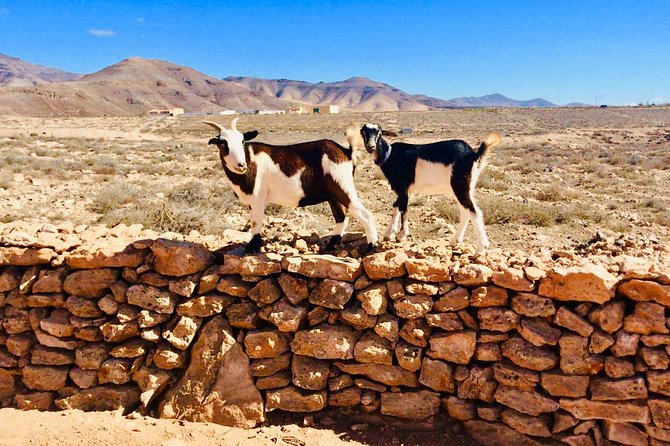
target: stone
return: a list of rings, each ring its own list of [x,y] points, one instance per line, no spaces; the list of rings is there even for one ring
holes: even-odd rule
[[[220,280],[216,288],[219,291],[225,294],[237,297],[247,297],[248,292],[252,289],[254,285],[252,283],[246,282],[236,276],[223,276]]]
[[[553,413],[554,420],[552,428],[552,433],[557,433],[562,432],[578,424],[579,420],[572,415],[562,410],[560,410]]]
[[[491,421],[495,421],[501,418],[502,407],[497,405],[482,405],[477,407],[477,415],[480,419]]]
[[[247,292],[247,296],[255,302],[260,307],[271,304],[281,297],[282,291],[277,281],[273,276],[260,281],[252,288]]]
[[[512,364],[507,362],[502,362],[492,365],[494,379],[504,386],[517,388],[522,390],[532,391],[540,380],[540,377],[538,373]]]
[[[405,286],[406,291],[411,294],[422,294],[426,295],[431,296],[438,294],[439,290],[438,284],[434,283],[430,283],[413,280],[409,279]]]
[[[211,293],[194,297],[179,303],[176,307],[177,314],[181,316],[201,317],[203,318],[212,316],[220,313],[227,309],[234,301],[232,297],[224,294]]]
[[[481,308],[490,307],[502,307],[507,305],[508,297],[508,293],[506,289],[491,285],[487,286],[481,286],[473,290],[470,297],[470,306]]]
[[[106,268],[101,269],[83,270],[70,273],[65,279],[63,285],[63,290],[70,295],[77,295],[90,298],[98,298],[102,297],[110,286],[115,283],[118,275],[117,270]]]
[[[449,416],[454,419],[461,421],[469,420],[475,418],[475,413],[476,409],[475,405],[472,401],[464,400],[454,396],[450,396],[442,400],[442,404],[446,409]]]
[[[218,269],[218,273],[222,275],[231,274],[238,274],[246,276],[266,276],[279,273],[281,272],[281,256],[273,253],[262,254],[239,256],[224,254],[224,264]]]
[[[123,343],[112,348],[109,354],[113,357],[118,358],[134,358],[139,357],[147,353],[150,348],[150,344],[146,342],[141,339],[134,338],[128,340]]]
[[[329,362],[301,355],[293,355],[291,363],[291,371],[292,381],[294,385],[300,388],[308,390],[320,390],[325,388],[328,380],[329,372]]]
[[[516,388],[501,385],[497,387],[494,396],[495,400],[499,403],[523,413],[530,415],[537,416],[543,413],[550,413],[558,410],[559,404],[554,400],[544,396],[532,390],[523,390]]]
[[[540,280],[538,291],[540,295],[553,298],[557,300],[564,301],[592,302],[602,304],[613,298],[618,279],[602,266],[590,264],[590,265],[563,268],[557,267],[547,272],[547,276]]]
[[[501,348],[503,356],[509,359],[518,366],[537,371],[543,371],[552,369],[557,365],[558,359],[555,353],[544,348],[534,346],[523,339],[519,338],[513,338],[503,342]]]
[[[155,287],[150,285],[138,284],[129,287],[126,294],[128,303],[156,313],[167,314],[173,313],[178,299],[177,295],[167,290]]]
[[[494,379],[494,373],[492,368],[473,367],[468,373],[467,377],[458,384],[458,397],[462,399],[478,399],[490,403],[494,402],[494,394],[499,384]]]
[[[363,274],[357,278],[354,284],[355,291],[356,290],[360,290],[366,288],[372,284],[372,280],[368,278],[365,274]]]
[[[75,316],[85,318],[96,318],[101,316],[104,314],[98,306],[96,301],[94,300],[78,296],[69,296],[65,302],[65,307],[69,312]]]
[[[72,364],[74,362],[75,354],[69,350],[51,348],[40,345],[38,345],[31,351],[31,363],[37,365],[46,365],[55,366]]]
[[[589,315],[589,320],[593,323],[599,325],[601,329],[610,334],[615,332],[621,328],[623,324],[624,310],[624,303],[621,301],[613,301],[601,306],[592,311]]]
[[[102,333],[98,327],[92,326],[90,327],[85,327],[76,329],[74,334],[75,338],[85,341],[90,342],[99,342],[104,340]]]
[[[362,308],[358,302],[347,304],[347,306],[340,313],[340,317],[344,323],[360,330],[372,328],[376,325],[378,316],[370,315]],[[317,307],[309,313],[314,317],[314,322],[310,322],[310,326],[317,325],[327,319],[329,315],[328,311],[322,307]]]
[[[477,344],[474,357],[476,361],[493,362],[501,361],[503,358],[499,345],[491,343],[485,344]]]
[[[154,269],[159,273],[168,276],[185,276],[206,270],[214,262],[214,255],[202,245],[188,242],[163,239],[157,239],[152,243],[150,248],[154,256]]]
[[[69,350],[74,350],[79,347],[83,342],[72,338],[63,338],[54,336],[47,333],[38,328],[34,332],[39,344],[49,347],[57,348],[61,348]],[[94,330],[98,330],[95,327]]]
[[[202,318],[186,316],[180,316],[177,321],[174,327],[163,332],[162,337],[175,347],[182,350],[186,350],[193,340],[202,322]]]
[[[422,364],[423,350],[422,348],[408,343],[402,339],[397,344],[394,350],[398,365],[407,370],[412,371],[416,371],[420,369]]]
[[[430,340],[430,348],[427,353],[428,356],[435,359],[441,359],[459,364],[467,365],[474,354],[476,342],[476,332],[469,330],[449,333],[440,333],[433,336]]]
[[[258,313],[259,309],[254,302],[243,302],[239,303],[233,303],[226,309],[225,314],[232,327],[247,329],[254,329],[260,327],[260,319]]]
[[[256,388],[260,390],[264,390],[275,389],[284,387],[288,386],[291,382],[291,375],[289,371],[281,371],[277,373],[269,376],[261,377],[257,378],[255,384]]]
[[[354,387],[350,387],[343,390],[332,392],[328,395],[328,405],[335,407],[346,407],[355,406],[360,404],[362,391],[360,388]]]
[[[46,248],[32,248],[10,247],[0,247],[0,266],[6,266],[10,265],[15,266],[28,266],[49,264],[58,255],[54,250]]]
[[[394,249],[366,256],[363,260],[363,266],[368,277],[373,280],[390,279],[397,277],[401,277],[405,275],[407,271],[405,265],[408,258],[405,252],[400,249]]]
[[[665,314],[665,307],[658,304],[647,302],[637,302],[633,313],[625,317],[623,327],[628,332],[648,335],[653,333],[666,334],[670,333],[666,325]]]
[[[406,322],[399,331],[399,336],[403,339],[411,344],[421,347],[426,347],[431,334],[431,329],[424,319],[411,319]]]
[[[520,321],[520,316],[512,310],[498,307],[489,307],[487,308],[480,308],[477,313],[480,328],[484,330],[489,330],[503,332],[508,332],[516,328]]]
[[[354,382],[350,375],[340,375],[335,377],[329,378],[328,383],[328,388],[331,392],[340,390],[354,385]],[[386,387],[380,386],[384,389]]]
[[[68,366],[63,366],[55,367],[49,366],[27,365],[22,369],[22,381],[26,387],[33,390],[50,391],[58,390],[65,386],[68,373]]]
[[[264,377],[273,375],[281,371],[289,369],[292,354],[287,352],[275,358],[268,358],[256,359],[251,362],[250,369],[251,375],[257,377]]]
[[[582,375],[566,375],[559,372],[551,371],[553,372],[541,372],[541,386],[552,396],[558,396],[578,398],[586,396],[586,392],[589,385],[589,377]]]
[[[623,283],[618,288],[618,292],[630,299],[643,302],[653,300],[653,301],[665,306],[670,306],[670,285],[662,285],[656,282],[645,280],[634,279]]]
[[[247,355],[251,358],[269,358],[276,357],[289,350],[291,341],[290,337],[286,334],[275,330],[267,329],[251,330],[246,335],[244,339],[244,347]]]
[[[599,401],[592,401],[583,398],[581,399],[562,399],[559,401],[560,407],[570,413],[577,418],[581,420],[601,419],[618,422],[633,422],[647,424],[650,422],[650,413],[646,404],[636,401],[619,401],[615,402]]]
[[[647,347],[643,347],[638,351],[638,355],[651,370],[667,370],[670,366],[670,358],[665,350],[655,349]]]
[[[127,359],[114,358],[105,360],[98,371],[98,380],[100,384],[110,383],[120,385],[130,382],[131,378],[131,370],[132,362]]]
[[[358,339],[358,334],[349,327],[341,326],[335,326],[327,324],[322,324],[318,326],[307,330],[298,331],[291,343],[291,351],[296,354],[313,357],[319,359],[353,359],[354,347]]]
[[[670,442],[670,430],[664,429],[658,427],[652,426],[646,425],[648,426],[644,426],[647,433],[651,438],[662,441]]]
[[[541,446],[539,443],[516,431],[502,423],[477,420],[469,420],[464,422],[466,433],[479,444],[495,446],[519,445],[528,446]]]
[[[166,342],[159,343],[153,356],[153,361],[156,366],[162,369],[170,370],[183,368],[186,364],[187,355],[184,351],[176,349],[170,344]]]
[[[551,437],[551,433],[549,429],[549,422],[547,416],[530,416],[515,410],[506,408],[502,411],[501,416],[503,422],[515,430],[520,433],[537,437]]]
[[[651,398],[648,400],[648,404],[654,424],[658,427],[666,429],[670,428],[670,400],[663,398]],[[646,422],[641,422],[644,424],[648,424],[648,419]]]
[[[398,339],[399,333],[398,318],[392,315],[388,314],[383,314],[378,317],[374,326],[374,331],[380,336],[384,338],[393,343],[395,343]]]
[[[461,310],[469,306],[469,294],[466,288],[458,287],[441,296],[434,304],[433,310],[437,312],[445,312]]]
[[[354,357],[358,362],[367,363],[386,364],[390,365],[393,360],[393,348],[390,342],[373,332],[368,331],[359,339],[354,348]]]
[[[65,261],[67,265],[74,269],[118,268],[125,267],[137,268],[144,262],[147,256],[147,251],[142,249],[137,249],[131,245],[127,245],[120,240],[116,243],[107,238],[104,244],[95,244],[91,246],[80,246],[65,255]]]
[[[151,328],[169,320],[172,314],[158,313],[143,309],[136,313],[138,317],[131,317],[134,315],[127,314],[125,311],[117,315],[119,322],[126,323],[135,320],[140,328]],[[127,307],[122,307],[122,311]],[[124,320],[120,320],[122,316]]]
[[[612,378],[621,378],[633,376],[635,372],[633,364],[627,360],[611,356],[606,356],[604,366],[606,375]]]
[[[492,278],[493,283],[507,289],[516,291],[525,292],[533,291],[534,287],[533,281],[527,279],[524,275],[524,271],[517,268],[504,268],[499,271],[494,272]]]
[[[636,353],[640,337],[640,334],[632,334],[621,330],[615,333],[615,344],[609,349],[613,354],[618,357],[630,356]]]
[[[557,325],[568,329],[575,332],[584,337],[589,337],[593,331],[593,326],[576,314],[564,307],[560,307],[557,311],[552,321]]]
[[[650,371],[646,374],[649,385],[649,391],[655,393],[661,394],[666,396],[670,396],[670,371]]]
[[[440,392],[454,393],[455,389],[455,386],[453,378],[453,369],[451,365],[445,362],[428,358],[424,358],[422,363],[419,381],[421,384],[434,390]]]
[[[670,335],[665,335],[653,334],[651,335],[644,335],[640,337],[640,341],[647,347],[654,347],[670,345]]]
[[[322,306],[326,308],[339,310],[344,309],[345,304],[349,301],[354,291],[354,287],[351,283],[329,279],[324,279],[311,291],[309,298],[309,302],[315,305]]]
[[[307,281],[298,277],[293,276],[289,274],[281,274],[277,280],[283,292],[287,298],[292,304],[296,305],[309,297],[309,290],[307,286]]]
[[[598,354],[603,352],[613,345],[615,341],[613,336],[599,329],[596,329],[591,336],[589,344],[589,351],[594,354]]]
[[[45,269],[39,272],[39,276],[32,286],[32,293],[38,294],[51,293],[63,293],[63,282],[68,272],[68,268],[57,268],[55,269]]]
[[[11,307],[6,307],[4,312],[3,327],[8,334],[18,334],[29,331],[32,329],[29,316],[30,312],[25,309],[16,308],[9,306]]]
[[[68,337],[73,336],[75,328],[70,322],[70,313],[64,309],[55,309],[50,314],[48,318],[44,319],[40,322],[40,328],[52,336],[61,337]]]
[[[441,263],[439,258],[435,258],[419,259],[413,258],[405,261],[404,265],[410,278],[416,280],[428,282],[443,282],[451,280],[449,267],[447,264]]]
[[[139,335],[139,328],[138,323],[136,320],[125,323],[122,323],[114,319],[100,326],[100,330],[106,342],[121,342],[125,340]]]
[[[360,276],[362,269],[360,261],[352,258],[340,258],[330,255],[305,255],[290,257],[284,257],[282,261],[282,266],[283,270],[291,273],[296,273],[306,277],[330,279],[343,281],[352,282]]]
[[[388,299],[387,297],[388,291],[386,286],[381,283],[377,283],[363,290],[357,292],[356,297],[359,301],[363,309],[370,315],[380,315],[385,313]]]
[[[12,291],[18,288],[21,280],[21,273],[18,268],[11,266],[6,268],[0,272],[0,292],[5,292]]]
[[[623,400],[646,399],[648,395],[645,381],[642,375],[625,379],[613,379],[600,377],[592,378],[589,388],[591,395],[591,399],[595,401],[618,401]]]
[[[308,310],[306,306],[293,306],[287,298],[282,298],[273,305],[271,311],[268,316],[267,320],[277,326],[278,329],[283,332],[296,332],[302,323],[307,317]]]
[[[414,319],[424,317],[432,308],[434,302],[432,296],[421,294],[411,295],[394,301],[393,305],[397,316],[406,319]]]
[[[76,409],[84,411],[110,411],[132,407],[139,404],[140,390],[135,384],[127,384],[122,386],[100,386],[82,390],[64,398],[56,400],[55,405],[61,410],[69,410]]]
[[[190,297],[194,292],[199,282],[199,274],[194,274],[179,279],[170,281],[168,287],[169,291],[183,297]]]
[[[553,302],[551,299],[534,294],[524,293],[519,293],[511,298],[511,308],[517,313],[524,316],[533,317],[549,317],[555,314],[556,310]]]
[[[109,350],[105,345],[99,344],[87,344],[80,347],[75,351],[75,364],[82,369],[89,370],[98,370],[104,361],[107,359]]]
[[[473,287],[481,286],[490,283],[494,272],[488,266],[477,264],[469,264],[459,268],[454,277],[455,282],[462,286]]]
[[[0,368],[14,368],[19,366],[19,358],[15,356],[8,352],[6,348],[0,345]]]
[[[406,419],[421,420],[437,414],[439,411],[441,400],[439,393],[425,390],[419,391],[410,391],[394,393],[385,392],[381,394],[381,414],[388,415]]]
[[[546,345],[556,345],[561,335],[561,331],[549,325],[544,317],[536,317],[532,318],[524,318],[516,328],[521,337],[535,346],[540,347]]]
[[[102,310],[105,314],[110,315],[114,315],[118,312],[119,306],[118,302],[113,298],[113,295],[109,294],[98,300],[97,304],[100,310]]]
[[[197,294],[201,295],[205,294],[210,293],[215,290],[221,275],[218,272],[219,266],[213,265],[205,270],[200,277],[200,279],[197,288]]]
[[[146,408],[163,392],[168,385],[174,382],[174,375],[169,372],[151,367],[142,366],[132,374],[132,378],[139,386],[142,391],[140,398],[143,407]]]
[[[255,386],[250,371],[249,359],[241,345],[235,341],[231,327],[221,315],[214,317],[205,323],[196,341],[191,349],[191,360],[180,380],[169,388],[159,402],[158,410],[161,418],[177,418],[190,421],[209,422],[235,427],[252,428],[266,421],[263,398]]]
[[[128,286],[125,282],[121,281],[117,281],[109,287],[116,301],[120,303],[126,303],[127,301],[126,293],[127,293]]]
[[[16,408],[20,410],[33,410],[46,411],[53,410],[54,397],[51,392],[32,392],[30,393],[16,394],[13,399],[13,403]]]
[[[426,322],[430,327],[437,328],[447,331],[458,331],[463,329],[463,325],[458,317],[456,313],[429,313],[425,315]]]
[[[323,390],[316,392],[309,392],[290,386],[274,390],[266,391],[266,410],[269,412],[277,409],[290,412],[316,412],[321,410],[326,407],[327,401],[327,392]]]
[[[611,441],[626,445],[636,446],[641,445],[646,445],[648,442],[648,434],[639,429],[633,425],[628,423],[622,423],[612,422],[605,420],[603,424],[604,428],[603,432],[606,438]]]
[[[602,356],[590,354],[588,348],[588,339],[571,333],[565,333],[559,341],[560,357],[560,367],[563,372],[567,374],[594,375],[601,371],[604,366],[604,360]]]
[[[499,343],[509,339],[510,337],[508,333],[497,332],[491,331],[480,331],[478,334],[478,343]]]
[[[158,343],[161,338],[161,334],[160,327],[153,327],[151,328],[143,329],[140,334],[141,339],[154,343]]]
[[[38,342],[34,334],[29,332],[24,332],[24,333],[13,335],[8,336],[5,342],[6,347],[9,352],[10,353],[15,356],[20,357],[24,356],[30,353],[30,352],[33,347]]]
[[[65,305],[65,298],[63,294],[33,294],[26,296],[25,301],[27,306],[36,308],[39,307],[53,307],[60,308]]]
[[[363,375],[372,380],[390,386],[397,386],[418,387],[419,383],[416,374],[398,366],[366,363],[355,363],[335,362],[334,365],[343,372],[354,375]]]
[[[386,281],[386,285],[389,297],[393,300],[396,300],[404,296],[405,296],[405,291],[402,279],[394,279]]]

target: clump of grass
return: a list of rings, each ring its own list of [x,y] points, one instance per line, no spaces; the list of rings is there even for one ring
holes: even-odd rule
[[[564,190],[564,188],[557,185],[551,185],[544,188],[537,192],[535,196],[539,201],[552,202],[557,202],[564,201],[568,198]]]
[[[104,215],[116,210],[121,207],[131,204],[137,203],[139,197],[144,195],[140,189],[131,184],[121,181],[115,181],[102,188],[93,200],[90,207],[93,211]]]

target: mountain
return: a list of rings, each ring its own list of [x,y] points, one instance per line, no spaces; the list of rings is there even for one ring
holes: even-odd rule
[[[573,102],[563,105],[563,107],[577,107],[581,108],[590,107],[594,107],[594,105],[592,104],[588,104],[580,102]]]
[[[57,69],[29,63],[17,58],[6,55],[0,53],[0,86],[13,86],[22,87],[31,86],[54,82],[72,81],[80,77],[80,75],[64,71]]]
[[[556,107],[557,105],[546,100],[538,98],[527,100],[514,100],[498,93],[479,97],[464,97],[452,98],[445,102],[449,105],[444,108],[467,108],[490,107]]]
[[[326,104],[336,105],[343,109],[358,111],[414,111],[429,110],[431,106],[421,103],[413,96],[387,84],[360,77],[354,77],[343,81],[311,83],[307,82],[283,79],[263,79],[251,77],[226,77],[225,80],[250,89],[256,92],[260,92],[290,102],[321,105]]]

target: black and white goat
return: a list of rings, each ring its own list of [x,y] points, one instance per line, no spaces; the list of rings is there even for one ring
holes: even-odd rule
[[[328,202],[336,222],[335,229],[326,249],[331,249],[339,244],[348,224],[347,209],[364,226],[369,249],[374,249],[378,241],[374,216],[361,203],[354,185],[354,170],[353,151],[343,147],[331,140],[321,140],[283,146],[277,146],[251,141],[258,135],[258,131],[240,132],[236,129],[237,117],[232,122],[230,130],[216,123],[204,121],[218,131],[218,135],[208,141],[218,147],[223,168],[237,197],[250,207],[250,218],[253,237],[245,248],[245,252],[258,252],[263,244],[261,235],[265,206],[270,203],[292,207],[299,207]]]
[[[383,237],[388,240],[394,238],[401,242],[409,235],[407,206],[410,194],[415,192],[429,195],[448,194],[456,201],[459,207],[460,222],[451,242],[453,245],[462,242],[468,221],[472,221],[476,234],[479,252],[485,250],[490,244],[484,225],[482,212],[477,205],[474,198],[474,191],[479,176],[487,164],[488,150],[500,144],[501,138],[497,132],[490,133],[476,152],[466,142],[459,140],[442,141],[428,144],[388,143],[383,136],[398,136],[390,132],[383,131],[379,125],[367,123],[360,130],[360,135],[368,153],[374,154],[376,164],[380,167],[397,196],[391,221]],[[402,228],[398,227],[402,217]]]

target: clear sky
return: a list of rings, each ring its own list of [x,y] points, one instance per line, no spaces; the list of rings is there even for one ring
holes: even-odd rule
[[[359,75],[385,82],[412,93],[422,93],[438,97],[477,96],[498,92],[516,99],[541,97],[560,104],[574,101],[618,104],[652,101],[670,101],[670,0],[624,0],[394,1],[207,1],[68,1],[0,0],[0,52],[33,62],[82,73],[90,73],[130,56],[164,59],[191,67],[216,77],[234,75],[297,79],[311,81],[336,81]]]

